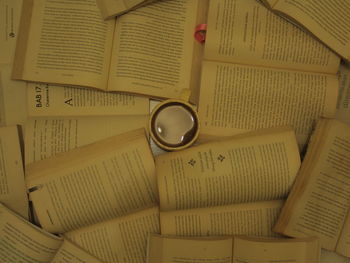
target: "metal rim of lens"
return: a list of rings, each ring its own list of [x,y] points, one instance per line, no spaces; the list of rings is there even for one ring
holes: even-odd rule
[[[163,102],[157,105],[152,112],[149,123],[150,133],[153,140],[159,147],[165,150],[171,151],[178,150],[186,148],[194,143],[194,141],[198,138],[199,130],[199,119],[197,114],[194,108],[188,103],[184,101],[171,99]],[[156,131],[155,124],[155,120],[158,115],[163,109],[174,105],[178,105],[183,107],[190,113],[194,120],[194,127],[191,129],[195,131],[191,137],[190,140],[183,143],[177,144],[168,144],[158,136]]]

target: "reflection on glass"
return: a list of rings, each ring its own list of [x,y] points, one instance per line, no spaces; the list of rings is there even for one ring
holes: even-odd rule
[[[192,111],[180,104],[174,104],[163,107],[154,115],[153,126],[153,131],[160,142],[166,145],[176,146],[180,145],[184,145],[190,142],[193,138],[197,130],[197,125],[196,120]]]

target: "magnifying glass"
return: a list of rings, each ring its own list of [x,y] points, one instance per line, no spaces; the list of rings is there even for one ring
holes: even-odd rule
[[[162,149],[169,151],[181,150],[193,144],[198,137],[199,131],[199,121],[197,113],[191,104],[181,100],[169,99],[157,105],[152,112],[149,125],[150,125],[150,134],[155,143]]]

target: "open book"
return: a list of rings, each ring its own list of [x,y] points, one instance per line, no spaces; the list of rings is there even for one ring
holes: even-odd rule
[[[148,263],[164,263],[187,262],[204,262],[227,263],[287,262],[302,263],[318,263],[320,259],[320,247],[316,238],[282,239],[272,239],[252,238],[243,236],[214,238],[199,238],[195,239],[171,237],[167,236],[152,235],[149,240]]]
[[[275,200],[271,201],[257,202],[251,203],[237,204],[225,206],[218,206],[193,209],[177,210],[162,212],[160,214],[161,234],[187,237],[210,236],[237,235],[243,235],[267,237],[273,237],[277,235],[271,230],[277,219],[283,204],[283,200]]]
[[[10,126],[8,127],[0,127],[0,201],[11,209],[25,218],[28,218],[28,201],[25,184],[23,165],[18,127],[14,126]]]
[[[309,0],[261,0],[272,9],[283,16],[303,26],[329,47],[348,61],[350,61],[350,32],[348,29],[350,26],[350,2],[337,0],[335,1],[321,0],[317,1]]]
[[[142,6],[157,0],[96,0],[97,4],[100,9],[103,18],[106,19],[116,16],[118,16],[131,10]]]
[[[59,154],[51,158],[30,164],[26,166],[26,184],[41,226],[46,230],[53,233],[62,233],[127,214],[133,211],[148,207],[157,203],[158,197],[153,157],[143,129],[140,129],[118,135]]]
[[[197,79],[199,74],[191,74],[199,68],[196,62],[196,44],[193,35],[193,31],[197,23],[196,13],[202,0],[187,0],[157,1],[124,15],[117,19],[106,21],[101,20],[100,12],[95,2],[90,0],[74,1],[29,0],[24,2],[21,20],[20,35],[17,43],[13,77],[16,79],[68,85],[77,85],[111,91],[124,91],[156,97],[169,98],[179,98],[182,90],[198,87]]]
[[[75,148],[89,144],[119,134],[136,129],[148,127],[148,115],[137,115],[135,116],[98,116],[72,117],[32,118],[27,120],[25,127],[25,164],[27,164],[49,158],[59,153],[65,152]]]
[[[139,97],[128,94],[114,93],[97,90],[74,87],[61,87],[49,84],[29,83],[27,86],[27,97],[28,117],[44,116],[93,116],[130,115],[149,115],[149,99],[144,97]]]
[[[273,230],[286,235],[295,237],[312,236],[316,236],[320,238],[320,243],[322,247],[328,250],[334,251],[345,256],[350,257],[350,179],[350,126],[333,119],[321,119],[318,123],[312,138],[305,158],[303,162],[298,176],[279,218]]]
[[[53,263],[68,262],[95,263],[102,263],[102,262],[79,247],[68,241],[47,232],[39,228],[25,220],[0,203],[0,257],[3,263],[8,263],[25,262],[24,259],[28,262],[55,262]]]
[[[294,25],[279,17],[259,2],[254,0],[212,0],[209,7],[207,35],[206,39],[199,100],[199,116],[203,129],[202,135],[213,136],[228,136],[256,129],[285,125],[290,125],[295,129],[299,144],[303,146],[307,140],[314,122],[320,116],[332,117],[335,113],[338,90],[338,79],[335,74],[338,69],[340,59],[326,47],[302,30]]]
[[[156,156],[156,167],[161,211],[204,207],[246,202],[281,199],[287,196],[292,185],[300,165],[300,157],[293,129],[287,128],[276,128],[257,131],[240,135],[221,141],[206,143],[180,151]]]

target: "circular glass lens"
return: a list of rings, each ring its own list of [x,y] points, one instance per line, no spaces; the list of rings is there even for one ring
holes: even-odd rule
[[[180,104],[175,104],[171,105],[167,105],[159,109],[157,113],[155,114],[153,124],[153,131],[158,139],[165,145],[178,146],[184,145],[190,142],[193,138],[196,133],[197,129],[197,121],[194,116],[193,112],[189,109]]]

